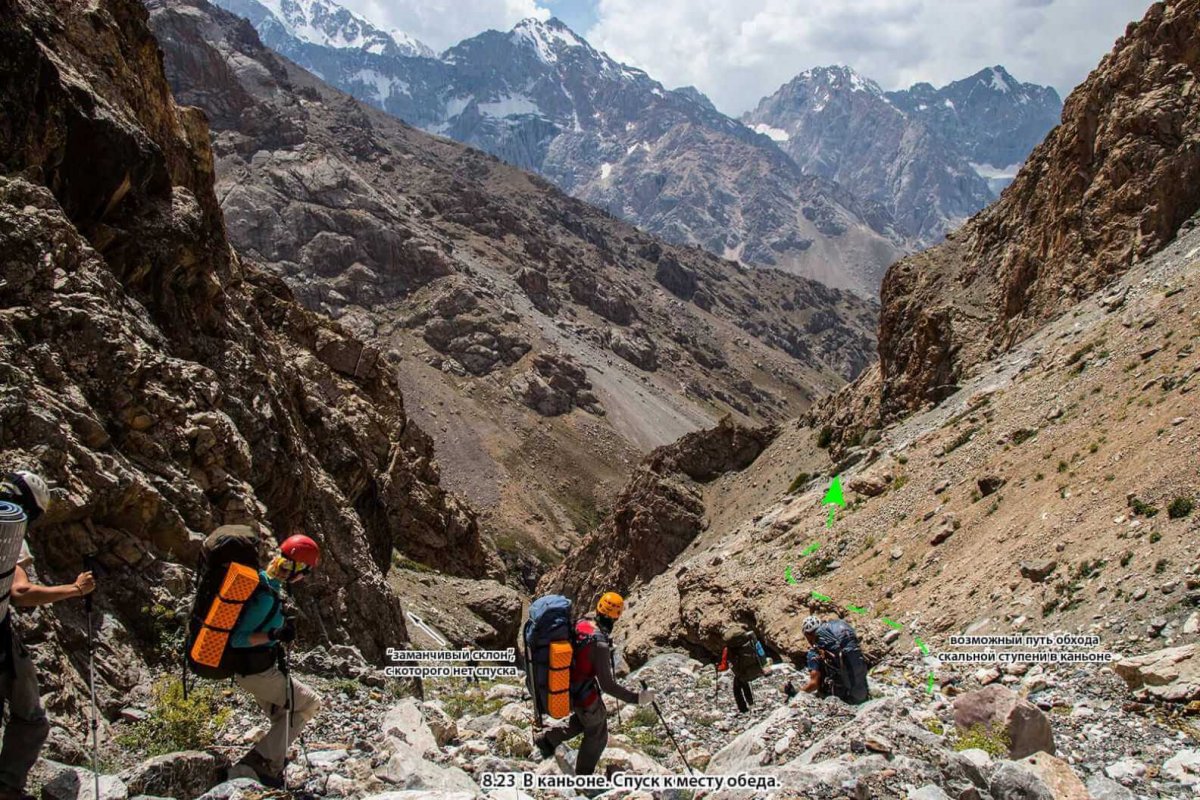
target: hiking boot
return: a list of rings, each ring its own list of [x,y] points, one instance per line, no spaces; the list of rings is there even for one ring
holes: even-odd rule
[[[546,759],[553,756],[556,748],[547,741],[544,736],[534,737],[533,742],[542,759]]]
[[[281,770],[277,770],[255,750],[251,750],[229,770],[229,778],[242,777],[250,777],[256,780],[268,788],[284,788],[284,779]]]

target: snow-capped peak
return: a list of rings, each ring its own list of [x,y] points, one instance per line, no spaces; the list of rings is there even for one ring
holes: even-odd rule
[[[883,95],[882,89],[872,80],[863,76],[852,68],[844,65],[834,65],[823,67],[817,67],[802,72],[798,77],[806,82],[813,82],[822,84],[831,89],[846,89],[853,92],[863,92],[876,95]]]
[[[328,0],[259,0],[290,35],[302,42],[339,49],[360,49],[377,55],[384,54],[433,57],[434,53],[430,48],[404,32],[397,30],[385,32],[357,14]]]
[[[544,22],[536,18],[527,18],[518,23],[510,32],[510,36],[514,42],[531,47],[540,60],[548,64],[556,62],[563,48],[586,47],[586,43],[557,18],[552,18]]]
[[[1003,93],[1007,93],[1015,86],[1015,81],[1002,66],[994,66],[987,71],[990,73],[990,87],[994,90]]]

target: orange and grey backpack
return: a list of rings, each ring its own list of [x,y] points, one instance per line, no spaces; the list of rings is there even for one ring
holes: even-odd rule
[[[202,678],[221,679],[257,671],[245,663],[248,653],[238,651],[228,646],[230,635],[236,626],[246,604],[260,584],[258,548],[259,538],[254,529],[243,525],[225,525],[216,529],[203,542],[196,577],[196,588],[184,646],[184,687],[188,671]]]

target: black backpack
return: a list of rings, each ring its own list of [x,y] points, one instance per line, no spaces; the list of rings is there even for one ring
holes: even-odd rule
[[[764,672],[760,647],[756,635],[750,631],[742,630],[728,639],[726,645],[729,650],[729,665],[735,676],[744,681],[750,681],[762,676]]]
[[[183,654],[185,691],[187,671],[191,672],[202,678],[221,680],[232,677],[236,674],[252,674],[267,668],[274,663],[274,656],[269,648],[263,653],[270,658],[269,664],[264,658],[253,659],[253,652],[226,647],[222,655],[220,665],[215,667],[196,662],[191,655],[193,646],[204,625],[205,618],[219,591],[230,565],[235,563],[259,570],[258,546],[259,538],[254,529],[241,525],[225,525],[216,529],[203,542],[196,574],[196,589],[189,619]],[[252,659],[263,663],[249,663]]]

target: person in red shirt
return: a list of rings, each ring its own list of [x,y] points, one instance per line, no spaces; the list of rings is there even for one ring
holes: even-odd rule
[[[602,694],[608,694],[624,702],[647,706],[656,699],[652,688],[634,692],[620,685],[613,676],[613,656],[610,636],[613,626],[623,611],[624,599],[616,592],[607,592],[600,598],[594,615],[576,622],[574,647],[575,655],[571,676],[572,713],[567,726],[552,729],[533,740],[542,758],[550,758],[560,744],[583,732],[583,739],[578,752],[575,768],[575,775],[592,775],[608,742],[607,712]]]

